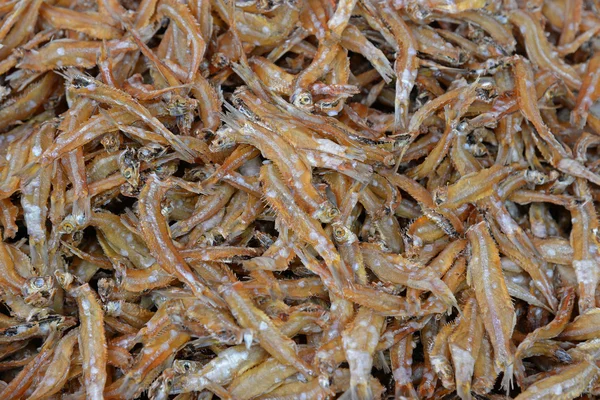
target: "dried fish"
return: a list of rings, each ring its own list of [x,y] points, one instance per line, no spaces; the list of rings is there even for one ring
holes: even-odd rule
[[[481,0],[103,0],[7,0],[0,3],[0,228],[0,399],[130,399],[316,399],[563,398],[599,395],[600,282],[600,156],[599,2],[578,0],[485,1]]]

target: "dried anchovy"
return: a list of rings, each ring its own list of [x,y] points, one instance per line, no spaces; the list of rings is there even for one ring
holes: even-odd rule
[[[597,203],[600,199],[600,51],[600,5],[597,1],[369,0],[120,0],[76,1],[11,0],[0,4],[0,300],[0,399],[131,399],[269,399],[484,398],[551,399],[590,398],[600,395],[600,241]]]

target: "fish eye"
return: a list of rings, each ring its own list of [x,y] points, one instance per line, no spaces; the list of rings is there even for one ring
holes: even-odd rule
[[[332,219],[337,217],[339,215],[339,211],[337,208],[333,207],[327,210],[327,216]]]
[[[74,225],[69,222],[65,222],[64,224],[63,222],[63,232],[67,233],[68,234],[72,233],[74,230]]]
[[[339,223],[335,223],[333,227],[333,234],[336,239],[341,239],[345,236],[346,232],[346,228],[340,224]]]
[[[302,106],[307,106],[312,105],[313,101],[312,99],[312,95],[308,92],[302,92],[295,95],[297,96],[292,96],[292,102],[297,105]]]

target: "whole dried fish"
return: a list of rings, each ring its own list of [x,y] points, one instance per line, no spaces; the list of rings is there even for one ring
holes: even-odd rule
[[[600,2],[596,0],[97,0],[0,0],[0,362],[0,399],[294,399],[591,398],[600,395],[598,367],[600,360],[600,224],[598,218],[600,174]]]

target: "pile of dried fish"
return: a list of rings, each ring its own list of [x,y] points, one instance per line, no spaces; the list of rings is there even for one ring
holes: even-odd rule
[[[7,0],[0,3],[0,271],[0,399],[289,399],[470,398],[566,399],[600,395],[600,229],[595,202],[600,199],[600,2],[593,0]]]

